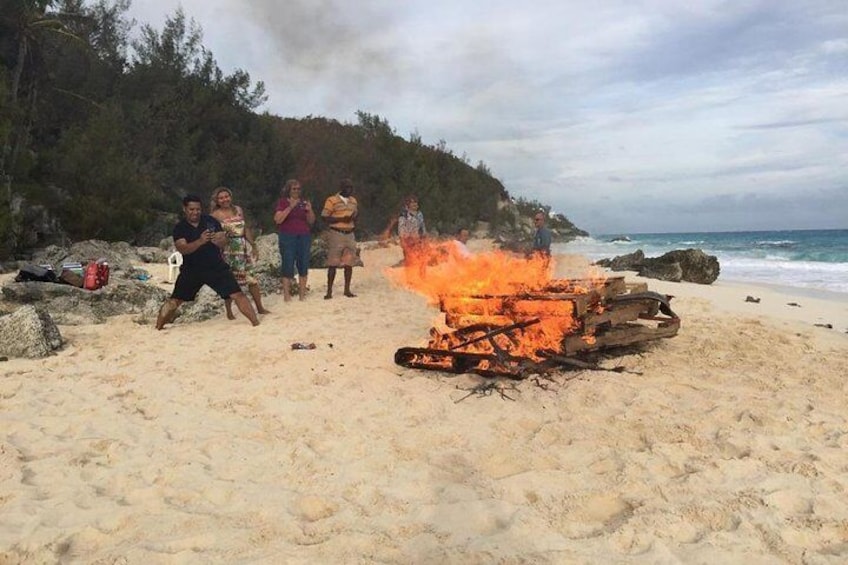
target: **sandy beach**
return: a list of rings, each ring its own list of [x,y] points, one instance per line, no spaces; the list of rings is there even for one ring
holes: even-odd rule
[[[285,303],[275,294],[265,300],[271,313],[254,329],[243,317],[169,326],[160,332],[125,315],[101,325],[59,327],[67,343],[58,354],[41,360],[12,359],[0,364],[0,563],[734,563],[843,563],[848,561],[848,297],[719,282],[709,286],[645,280],[651,290],[674,295],[672,305],[683,321],[679,335],[604,362],[629,372],[564,372],[545,390],[525,380],[506,399],[497,394],[463,398],[480,377],[419,371],[395,366],[392,355],[401,346],[424,346],[437,312],[424,298],[389,283],[383,271],[402,257],[399,247],[364,249],[365,266],[354,273],[354,299],[338,296],[324,301],[325,270],[312,270],[308,300]],[[579,272],[583,259],[560,256],[557,275]],[[160,284],[167,266],[145,266]],[[292,342],[315,342],[314,350],[291,350]]]

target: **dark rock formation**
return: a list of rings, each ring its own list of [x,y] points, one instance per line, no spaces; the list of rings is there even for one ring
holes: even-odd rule
[[[639,275],[644,277],[675,282],[685,281],[701,284],[710,284],[718,278],[720,271],[719,262],[715,256],[708,255],[699,249],[674,250],[656,258],[646,258],[641,250],[628,254],[609,259],[599,260],[596,264],[617,271],[629,270],[636,271]]]
[[[2,288],[3,301],[16,305],[37,305],[47,311],[57,323],[65,325],[75,325],[104,323],[109,316],[132,314],[140,315],[145,319],[154,319],[159,307],[168,295],[165,291],[155,286],[137,280],[110,280],[109,284],[97,290],[91,291],[64,284],[37,282],[6,283]]]
[[[86,265],[89,261],[104,258],[109,264],[112,272],[128,271],[134,263],[139,263],[143,262],[136,249],[126,242],[109,242],[98,240],[87,240],[72,244],[69,248],[53,245],[37,251],[33,254],[31,262],[38,264],[50,264],[57,270],[61,268],[62,263],[73,262],[78,262]]]
[[[136,252],[142,263],[166,263],[168,258],[172,251],[172,248],[164,249],[157,247],[145,246],[136,248]]]
[[[675,282],[680,282],[683,278],[683,270],[680,264],[676,262],[669,262],[655,261],[651,262],[649,258],[644,264],[642,264],[638,271],[639,276],[660,280]]]
[[[45,309],[30,304],[17,309],[11,314],[0,316],[0,356],[12,358],[16,357],[37,358],[46,357],[62,346],[63,340],[59,331],[50,315]]]
[[[615,271],[625,271],[629,270],[634,271],[638,271],[645,259],[644,254],[642,250],[636,250],[635,252],[619,256],[612,259],[603,259],[596,262],[597,265],[605,267]]]
[[[652,267],[659,263],[679,263],[682,272],[680,280],[702,284],[711,284],[717,279],[720,273],[720,266],[718,260],[715,256],[708,255],[699,249],[688,249],[671,251],[656,259],[646,259],[645,266]]]
[[[84,265],[91,259],[105,258],[109,262],[113,275],[108,284],[100,289],[91,291],[65,284],[42,282],[8,282],[1,289],[0,313],[8,312],[25,305],[35,305],[59,324],[66,325],[98,324],[113,316],[134,315],[135,322],[153,325],[162,303],[169,297],[169,292],[147,281],[147,272],[134,266],[141,263],[165,263],[173,250],[173,240],[169,238],[158,247],[132,247],[128,243],[91,240],[76,243],[67,248],[54,245],[36,251],[30,263],[53,265],[57,272],[65,262],[79,262]],[[256,239],[258,257],[255,268],[257,281],[264,296],[274,292],[280,287],[280,257],[276,234],[267,234]],[[184,303],[180,308],[175,323],[185,323],[206,320],[220,315],[224,309],[224,301],[209,288],[204,287],[193,302]],[[312,241],[311,268],[323,268],[326,262],[327,246],[324,237],[316,236]],[[313,278],[311,286],[324,283]]]

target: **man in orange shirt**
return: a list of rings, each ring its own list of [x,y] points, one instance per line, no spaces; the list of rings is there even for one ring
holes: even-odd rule
[[[333,286],[337,269],[340,265],[344,270],[344,297],[355,297],[350,288],[353,267],[356,261],[356,242],[354,234],[355,222],[358,215],[358,204],[356,199],[353,195],[353,182],[349,179],[343,179],[340,183],[340,191],[326,199],[321,215],[328,226],[327,239],[328,246],[327,259],[328,274],[327,283],[327,292],[324,298],[330,300],[333,296]]]

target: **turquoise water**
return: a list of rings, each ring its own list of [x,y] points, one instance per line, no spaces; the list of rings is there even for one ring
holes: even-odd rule
[[[711,255],[717,256],[721,269],[720,280],[763,283],[848,293],[848,230],[799,230],[791,231],[719,232],[646,234],[614,234],[593,236],[554,246],[554,252],[582,254],[594,260],[630,253],[640,249],[649,257],[655,257],[675,249],[698,248]],[[631,241],[610,241],[621,237],[627,237]]]

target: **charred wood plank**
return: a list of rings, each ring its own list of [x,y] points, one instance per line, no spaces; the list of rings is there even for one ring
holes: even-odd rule
[[[456,350],[481,341],[486,340],[498,335],[525,328],[539,323],[540,319],[539,318],[517,323],[490,331],[478,337],[466,341],[451,347],[450,350]]]
[[[589,313],[582,318],[584,329],[591,328],[605,324],[610,324],[615,325],[630,321],[635,321],[643,314],[648,314],[652,315],[656,313],[656,302],[651,300],[644,300],[628,303],[614,304],[608,305],[604,311],[600,313]]]
[[[626,323],[620,326],[614,326],[603,332],[593,336],[571,335],[564,337],[562,344],[564,354],[568,356],[583,352],[615,347],[630,345],[662,338],[673,337],[678,333],[680,322],[678,318],[672,318],[656,327],[638,324]]]
[[[523,357],[514,357],[504,354],[498,355],[481,354],[426,348],[407,348],[398,349],[395,354],[395,363],[404,367],[420,369],[435,370],[452,373],[475,373],[485,377],[494,377],[499,376],[514,379],[524,379],[527,372],[539,372],[543,370],[543,366]]]

